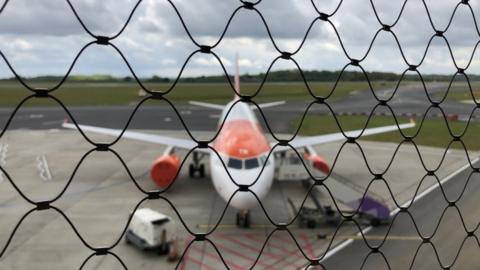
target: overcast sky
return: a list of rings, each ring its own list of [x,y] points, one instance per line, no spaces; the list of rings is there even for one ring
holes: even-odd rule
[[[20,75],[25,76],[64,74],[81,47],[93,39],[82,29],[65,0],[11,0],[0,16],[0,48]],[[176,76],[187,57],[196,48],[187,35],[172,7],[166,0],[143,0],[123,34],[112,42],[123,51],[137,73],[143,77],[155,75],[172,77]],[[233,62],[236,51],[240,56],[241,73],[264,73],[277,54],[259,17],[254,11],[241,10],[234,18],[223,40],[214,51],[221,57],[229,72],[234,72]],[[294,51],[300,44],[310,23],[318,16],[310,0],[263,0],[257,7],[264,15],[277,44],[283,51]],[[214,44],[223,30],[231,14],[240,5],[240,0],[172,0],[196,41],[201,44]],[[380,26],[368,0],[345,0],[339,10],[331,19],[337,28],[348,53],[355,58],[361,58],[365,53],[375,32]],[[329,24],[321,21],[315,24],[300,52],[294,57],[304,69],[337,70],[349,62],[341,49],[338,38]],[[97,35],[112,35],[120,30],[137,0],[72,0],[72,4],[89,29]],[[413,64],[418,63],[426,48],[427,41],[434,32],[428,20],[425,8],[420,0],[409,0],[397,25],[393,28],[399,39],[407,59]],[[478,39],[475,24],[468,8],[462,4],[457,11],[446,35],[451,43],[454,56],[460,66],[465,66]],[[130,75],[127,67],[113,48],[95,45],[85,51],[74,68],[73,74],[111,74],[117,76]],[[378,37],[369,55],[362,65],[368,70],[402,72],[406,67],[394,39],[390,33],[383,32]],[[441,38],[435,38],[420,71],[427,73],[452,74],[455,69],[446,44]],[[458,0],[426,0],[436,29],[445,29]],[[222,72],[214,57],[198,54],[188,63],[184,76],[218,74]],[[394,23],[404,0],[374,0],[380,18],[387,24]],[[313,0],[319,10],[326,13],[331,13],[339,2],[331,0]],[[475,56],[470,73],[480,73],[479,51]],[[290,69],[295,67],[292,63],[282,60],[275,65],[273,69]],[[0,77],[11,77],[12,73],[1,60]],[[480,18],[480,10],[477,1],[470,1],[476,16]]]

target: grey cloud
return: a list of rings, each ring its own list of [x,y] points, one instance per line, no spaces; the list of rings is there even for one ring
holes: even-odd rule
[[[16,0],[10,2],[0,18],[1,50],[26,74],[62,74],[71,62],[79,47],[89,40],[64,0],[46,0],[40,1]],[[143,0],[124,34],[114,41],[122,50],[140,75],[152,75],[175,76],[190,52],[196,48],[187,37],[178,17],[167,1]],[[217,49],[220,56],[231,60],[236,51],[245,52],[240,56],[255,64],[242,67],[242,71],[252,73],[263,72],[277,53],[272,48],[264,27],[257,15],[247,10],[242,10],[235,18],[227,32],[226,38]],[[291,44],[298,44],[303,37],[308,27],[317,14],[308,0],[263,0],[257,7],[264,15],[275,39],[282,48],[292,48]],[[214,42],[223,30],[230,15],[241,3],[237,0],[173,0],[189,29],[199,42]],[[346,0],[332,20],[337,27],[348,51],[354,57],[363,56],[374,34],[380,27],[368,0]],[[72,0],[75,7],[87,26],[96,34],[114,34],[122,27],[136,0]],[[348,62],[340,48],[336,37],[326,22],[318,22],[298,56],[301,64],[310,69],[337,69]],[[393,28],[409,58],[414,62],[422,55],[428,40],[433,33],[421,1],[409,0],[399,23]],[[404,67],[394,40],[387,32],[378,38],[368,58],[370,70],[387,70],[396,71]],[[473,27],[471,16],[461,7],[446,35],[460,57],[469,56],[468,50],[473,46],[478,38]],[[89,51],[74,71],[81,73],[111,73],[115,75],[129,75],[124,64],[110,54],[104,55],[98,51]],[[445,26],[454,8],[453,1],[427,1],[435,26]],[[393,22],[403,1],[374,0],[379,16],[388,23]],[[449,57],[444,50],[444,43],[436,41],[433,45],[429,70],[442,73],[442,65],[435,66],[442,58]],[[202,61],[191,62],[186,71],[186,75],[210,74],[218,72],[217,68],[202,66]],[[34,49],[24,50],[7,46],[9,40],[24,39],[31,42]],[[327,13],[333,11],[338,1],[314,0],[320,10]],[[245,48],[237,48],[239,38],[254,40]],[[11,76],[3,67],[0,71],[2,76]]]
[[[316,15],[312,8],[306,9],[305,6],[312,7],[308,1],[296,2],[284,0],[278,0],[276,1],[263,1],[257,7],[265,17],[265,18],[275,38],[302,38],[311,22],[312,22]],[[222,32],[230,16],[239,5],[239,1],[223,1],[201,0],[194,3],[181,1],[175,3],[190,32],[195,36],[203,36],[218,37]],[[227,36],[232,37],[267,37],[267,33],[259,16],[254,12],[246,10],[240,10],[233,19],[231,24],[227,31]],[[180,22],[178,16],[174,13],[172,8],[167,4],[161,4],[157,5],[157,16],[162,19],[162,23],[164,27],[170,34],[177,35],[184,35],[185,31]]]
[[[80,25],[75,20],[72,13],[68,8],[66,2],[52,1],[10,1],[3,12],[0,17],[0,33],[7,34],[23,35],[28,34],[51,35],[59,35],[78,34],[81,30]]]
[[[65,0],[50,0],[38,1],[18,0],[9,2],[0,17],[0,33],[4,34],[29,35],[45,35],[60,36],[84,34],[85,32]],[[131,0],[125,1],[104,0],[104,1],[79,0],[71,2],[80,17],[87,27],[93,32],[97,34],[112,34],[118,31],[125,21],[133,6]]]

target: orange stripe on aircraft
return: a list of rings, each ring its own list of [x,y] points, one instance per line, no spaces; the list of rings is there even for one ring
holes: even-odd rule
[[[230,121],[226,121],[219,135],[215,141],[214,147],[217,151],[230,157],[234,157],[242,159],[256,157],[270,150],[270,145],[263,133],[261,127],[256,123],[246,120],[234,120]]]

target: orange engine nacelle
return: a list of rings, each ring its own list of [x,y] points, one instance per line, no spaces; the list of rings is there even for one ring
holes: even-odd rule
[[[159,187],[164,188],[168,187],[174,180],[180,167],[180,160],[174,155],[165,155],[155,160],[152,165],[150,172],[150,175],[152,179]]]
[[[305,159],[310,161],[312,162],[312,166],[316,169],[319,170],[325,174],[329,174],[330,172],[330,167],[324,159],[319,156],[306,153],[305,152],[304,157]]]

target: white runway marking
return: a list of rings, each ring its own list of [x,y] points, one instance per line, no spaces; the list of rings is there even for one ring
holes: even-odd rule
[[[28,118],[33,119],[39,119],[44,118],[44,115],[42,114],[30,114],[28,117]]]
[[[45,181],[50,181],[52,180],[52,176],[48,165],[47,159],[46,159],[45,155],[40,155],[42,156],[37,156],[36,160],[37,162],[37,170],[38,168],[40,178],[44,180]]]
[[[59,121],[57,120],[55,121],[48,121],[42,122],[42,125],[45,126],[53,126],[51,125],[59,126],[61,125],[63,121]]]
[[[367,233],[373,229],[373,226],[368,226],[360,232],[358,232],[355,236],[344,241],[337,245],[332,249],[326,253],[325,257],[321,260],[323,261],[334,255],[349,245],[353,242],[355,238]],[[406,207],[424,197],[439,187],[437,182],[417,195],[413,200],[409,200],[403,203],[400,207]],[[440,181],[441,186],[446,183],[465,170],[470,167],[470,163],[467,164],[456,170]],[[398,207],[390,212],[390,216],[397,214],[400,210]],[[472,164],[479,162],[480,158],[478,158],[474,160],[473,159]]]
[[[402,208],[414,203],[415,202],[424,197],[439,187],[439,185],[436,181],[435,184],[434,184],[422,192],[418,194],[417,195],[413,200],[409,200],[402,204],[401,206]],[[463,166],[446,177],[440,181],[440,184],[443,185],[462,172],[470,167],[470,163],[467,163],[467,164]],[[399,212],[400,210],[401,209],[397,208],[390,213],[390,216],[392,216]],[[476,158],[476,159],[472,161],[472,165],[480,160],[480,158]]]
[[[2,166],[2,168],[6,166],[6,161],[8,149],[8,144],[0,144],[0,166]],[[4,180],[4,176],[3,172],[0,171],[0,182],[1,184]]]

